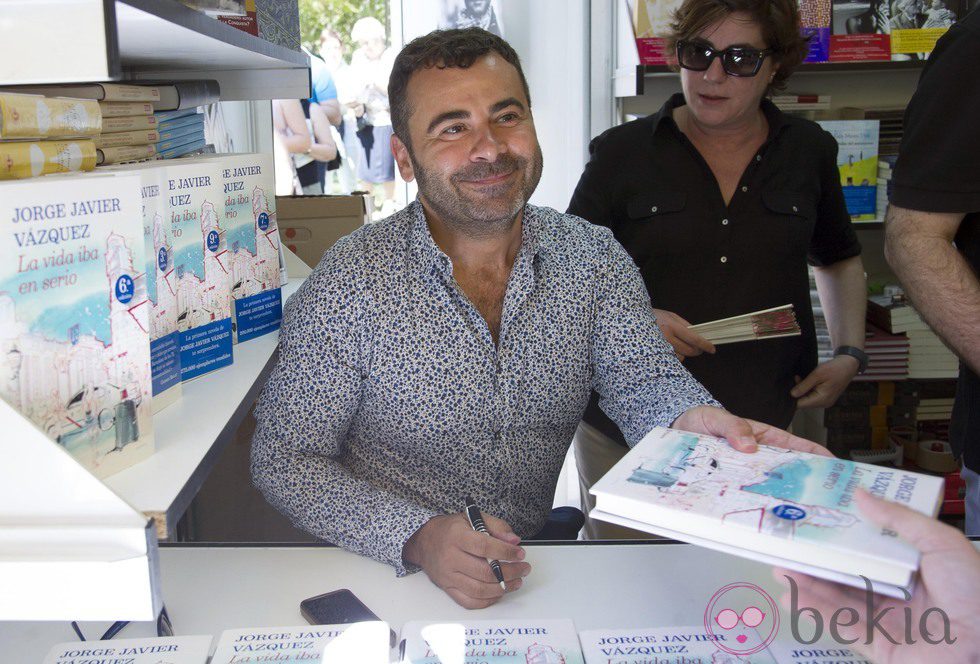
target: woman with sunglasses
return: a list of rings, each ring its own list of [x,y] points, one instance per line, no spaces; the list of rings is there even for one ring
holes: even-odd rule
[[[831,406],[866,361],[863,351],[866,290],[859,246],[846,209],[836,164],[837,142],[814,122],[784,115],[766,97],[781,88],[808,51],[807,41],[800,36],[797,0],[685,0],[675,14],[670,43],[677,56],[683,93],[669,98],[659,113],[606,131],[590,144],[591,158],[573,195],[568,212],[607,227],[632,255],[645,281],[663,333],[694,375],[733,413],[786,429],[797,408]],[[686,328],[690,325],[787,304],[793,303],[802,336],[717,346]],[[625,443],[615,424],[602,413],[594,394],[574,443],[584,490],[625,452]],[[817,367],[816,340],[806,264],[814,265],[818,291],[836,351],[834,359]],[[607,524],[588,523],[587,535],[601,535]]]

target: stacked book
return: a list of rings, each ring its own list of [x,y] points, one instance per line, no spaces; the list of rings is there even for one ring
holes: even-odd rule
[[[792,305],[788,304],[782,306],[691,326],[689,327],[715,345],[762,339],[792,336],[801,334]]]
[[[877,208],[882,218],[890,200],[892,192],[892,175],[894,167],[897,161],[897,155],[891,155],[879,156],[878,168],[877,199]]]
[[[100,133],[103,122],[98,103],[90,100],[57,97],[49,98],[38,95],[0,91],[0,180],[36,177],[46,174],[93,170],[96,164],[96,147],[93,139]]]
[[[805,94],[789,94],[775,95],[771,98],[772,102],[782,111],[786,113],[802,113],[806,114],[817,111],[826,111],[830,109],[831,103],[831,95]]]
[[[855,377],[855,381],[903,380],[908,377],[909,365],[909,340],[904,334],[890,334],[872,324],[868,324],[866,329],[865,342],[865,351],[869,357],[868,367],[865,372]]]
[[[834,357],[833,353],[834,349],[827,324],[826,319],[816,286],[815,275],[812,267],[808,267],[809,287],[812,312],[813,312],[818,354],[818,363],[822,363],[830,360]]]
[[[87,136],[94,142],[84,147],[91,151],[92,161],[83,163],[84,167],[65,167],[58,164],[42,169],[39,174],[72,170],[91,170],[95,166],[149,160],[157,157],[170,158],[194,153],[205,147],[204,116],[198,113],[198,107],[219,100],[220,90],[215,80],[198,80],[151,86],[143,85],[92,83],[51,86],[21,86],[11,92],[41,95],[52,108],[34,112],[37,117],[71,117],[70,133],[40,134],[42,138],[49,136]],[[68,97],[83,109],[60,110],[52,100],[61,97]],[[30,164],[36,164],[39,159],[34,151],[30,153]]]
[[[909,360],[908,377],[924,379],[935,378],[955,378],[958,374],[959,363],[957,358],[928,326],[915,309],[899,294],[898,296],[889,295],[869,296],[867,315],[869,322],[892,334],[904,334],[909,340]]]
[[[852,382],[841,395],[833,406],[824,410],[823,416],[828,450],[838,456],[848,459],[855,450],[879,450],[887,448],[890,433],[899,428],[912,431],[915,427],[915,412],[919,397],[920,384],[909,381],[879,381],[875,382]]]
[[[198,112],[198,108],[190,108],[170,111],[159,112],[154,115],[157,122],[157,139],[153,147],[160,158],[168,159],[186,155],[199,150],[206,145],[204,122],[205,114]]]

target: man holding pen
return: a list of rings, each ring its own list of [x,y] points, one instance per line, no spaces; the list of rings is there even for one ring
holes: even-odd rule
[[[326,540],[394,566],[399,576],[421,569],[459,604],[473,609],[492,605],[505,593],[486,561],[499,560],[506,591],[518,590],[530,570],[519,541],[535,535],[547,520],[560,467],[593,388],[600,394],[600,405],[633,445],[656,425],[724,436],[736,448],[750,453],[758,441],[817,453],[822,448],[765,425],[740,419],[725,411],[683,368],[660,333],[637,267],[608,231],[572,216],[526,204],[541,177],[542,158],[533,123],[530,97],[517,55],[505,41],[485,31],[473,28],[436,32],[411,42],[396,58],[389,85],[394,134],[391,145],[403,179],[418,181],[419,199],[387,220],[361,228],[330,250],[284,311],[279,361],[258,404],[252,455],[252,478],[269,501],[302,528]],[[490,537],[474,530],[463,511],[467,494],[480,506]]]

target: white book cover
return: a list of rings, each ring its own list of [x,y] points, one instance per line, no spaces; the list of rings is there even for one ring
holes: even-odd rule
[[[260,662],[274,662],[278,664],[312,663],[339,664],[388,664],[390,660],[389,628],[386,623],[375,621],[352,624],[240,629],[226,630],[221,634],[210,664],[256,664]]]
[[[571,620],[563,619],[545,620],[472,620],[452,622],[432,622],[414,621],[404,624],[401,635],[402,643],[399,661],[408,664],[438,664],[449,662],[462,664],[584,664],[574,625]]]
[[[181,394],[180,345],[177,324],[177,293],[176,272],[173,262],[174,253],[172,224],[169,219],[167,198],[164,194],[166,185],[166,168],[161,164],[150,163],[112,166],[101,169],[105,173],[130,174],[141,177],[141,189],[144,247],[146,258],[147,290],[150,303],[150,341],[153,407],[154,414],[179,399]]]
[[[148,303],[138,177],[49,177],[0,184],[0,306],[0,395],[98,477],[106,477],[149,456],[153,451]]]
[[[767,602],[760,607],[750,601],[747,606],[719,607],[716,613],[722,616],[709,630],[703,625],[653,628],[585,630],[579,633],[585,664],[681,664],[711,663],[777,664],[767,645],[768,630],[772,625],[779,626],[773,619]],[[736,618],[734,627],[725,621],[727,611],[732,611]],[[751,627],[738,617],[744,614]],[[751,619],[756,615],[760,622]],[[724,624],[728,630],[719,625]]]
[[[273,159],[271,154],[250,153],[221,155],[216,158],[221,164],[225,201],[225,215],[229,249],[231,253],[231,291],[233,299],[233,336],[235,343],[247,341],[279,329],[282,316],[282,306],[279,258],[279,237],[277,221]]]
[[[789,641],[783,641],[777,640],[769,647],[778,664],[874,664],[871,660],[866,658],[853,649],[833,641],[823,640],[813,644],[802,644]]]
[[[131,639],[118,639],[99,641],[77,641],[58,644],[51,649],[43,664],[104,664],[206,664],[212,640],[211,635]]]
[[[176,281],[181,374],[184,381],[232,364],[231,309],[231,255],[228,249],[225,224],[222,179],[218,163],[212,160],[177,160],[167,164],[164,197],[171,229],[173,245],[173,267]]]
[[[748,454],[733,450],[726,441],[709,436],[656,427],[590,490],[596,497],[595,517],[614,521],[618,516],[641,524],[643,529],[755,559],[776,559],[853,578],[859,586],[858,575],[892,586],[908,587],[918,566],[919,553],[894,533],[873,525],[862,516],[853,499],[857,487],[934,517],[941,501],[943,478],[761,445],[756,453]]]

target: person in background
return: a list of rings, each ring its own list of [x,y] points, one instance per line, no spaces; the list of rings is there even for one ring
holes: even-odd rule
[[[776,569],[773,577],[787,585],[787,576],[793,579],[798,589],[797,605],[816,609],[829,622],[832,616],[848,615],[844,608],[850,608],[850,614],[857,617],[855,622],[837,621],[834,636],[878,664],[919,664],[923,662],[941,662],[945,664],[966,664],[980,661],[980,630],[977,625],[980,614],[980,556],[973,544],[953,528],[899,504],[876,498],[860,490],[856,495],[857,505],[868,517],[883,528],[893,532],[920,551],[919,578],[910,602],[882,597],[875,597],[873,613],[868,610],[869,601],[864,590],[847,587],[793,571]],[[902,640],[909,630],[918,630],[920,617],[927,620],[931,643],[925,640],[921,632],[913,631],[912,641]],[[938,608],[949,617],[951,643],[945,643],[942,620],[933,614]],[[890,635],[897,643],[880,633],[878,629]],[[783,596],[784,607],[788,604],[789,596]],[[907,624],[909,614],[915,622]]]
[[[356,158],[359,144],[356,134],[356,125],[357,111],[363,116],[364,108],[356,99],[356,91],[350,66],[345,60],[344,51],[345,47],[338,33],[330,27],[324,27],[321,32],[319,45],[320,53],[336,87],[341,119],[336,126],[340,140],[338,147],[342,153],[342,162],[336,172],[340,193],[350,193],[356,189],[355,175],[357,166]]]
[[[392,132],[387,85],[395,54],[387,45],[385,29],[381,22],[372,17],[363,17],[352,26],[351,40],[359,45],[350,58],[351,76],[357,87],[356,100],[363,108],[363,114],[359,115],[357,133],[361,147],[358,163],[357,174],[364,190],[373,191],[375,185],[383,185],[382,216],[394,212],[394,161],[390,147]]]
[[[903,138],[893,176],[893,188],[885,224],[885,257],[917,310],[962,361],[949,432],[951,445],[962,462],[962,476],[966,484],[966,534],[980,537],[980,340],[980,146],[980,133],[977,129],[975,111],[980,105],[980,10],[974,9],[951,28],[938,42],[923,71],[917,89],[906,110]]]
[[[658,329],[637,268],[609,230],[528,202],[540,179],[543,161],[531,111],[531,99],[517,54],[505,41],[482,29],[435,31],[408,44],[397,57],[389,86],[395,135],[391,142],[403,178],[418,181],[419,198],[390,218],[362,227],[333,246],[284,309],[279,357],[256,407],[257,428],[252,443],[252,479],[268,500],[301,528],[337,545],[392,565],[400,576],[421,569],[459,604],[471,608],[490,606],[506,592],[491,573],[486,558],[500,559],[507,591],[518,590],[531,569],[518,542],[540,533],[548,520],[556,483],[571,440],[593,387],[633,445],[657,425],[719,435],[740,451],[755,451],[757,441],[817,453],[822,448],[769,426],[740,419],[722,409],[682,366]],[[491,538],[473,531],[461,512],[468,494],[482,507]]]
[[[327,171],[338,168],[336,144],[330,130],[330,126],[339,126],[342,120],[342,112],[335,83],[331,71],[322,59],[303,47],[310,61],[311,87],[311,96],[304,105],[304,111],[310,121],[314,139],[317,143],[334,146],[334,157],[326,161],[316,159],[313,163],[313,170],[320,190],[315,193],[323,193]],[[313,110],[314,105],[318,110]]]
[[[273,100],[272,105],[274,150],[276,169],[276,195],[301,195],[306,193],[298,175],[298,169],[317,160],[328,161],[336,157],[336,147],[332,142],[322,143],[314,140],[311,124],[314,128],[328,122],[319,108],[312,110],[317,118],[317,123],[309,122],[304,114],[302,100]]]
[[[838,146],[832,136],[811,121],[784,115],[766,96],[782,87],[808,51],[800,32],[796,0],[685,0],[675,15],[669,43],[679,58],[682,93],[672,96],[657,114],[613,128],[591,141],[591,158],[572,196],[567,212],[611,229],[639,266],[663,333],[687,368],[731,413],[787,428],[797,408],[831,406],[867,360],[863,352],[866,289],[859,245],[846,208],[837,165]],[[626,451],[624,438],[593,397],[574,442],[585,511],[595,504],[587,491]],[[792,303],[803,335],[715,347],[687,326]],[[835,358],[819,365],[807,267],[812,264],[820,297],[835,348]],[[636,536],[633,532],[590,520],[585,527],[588,537]]]

